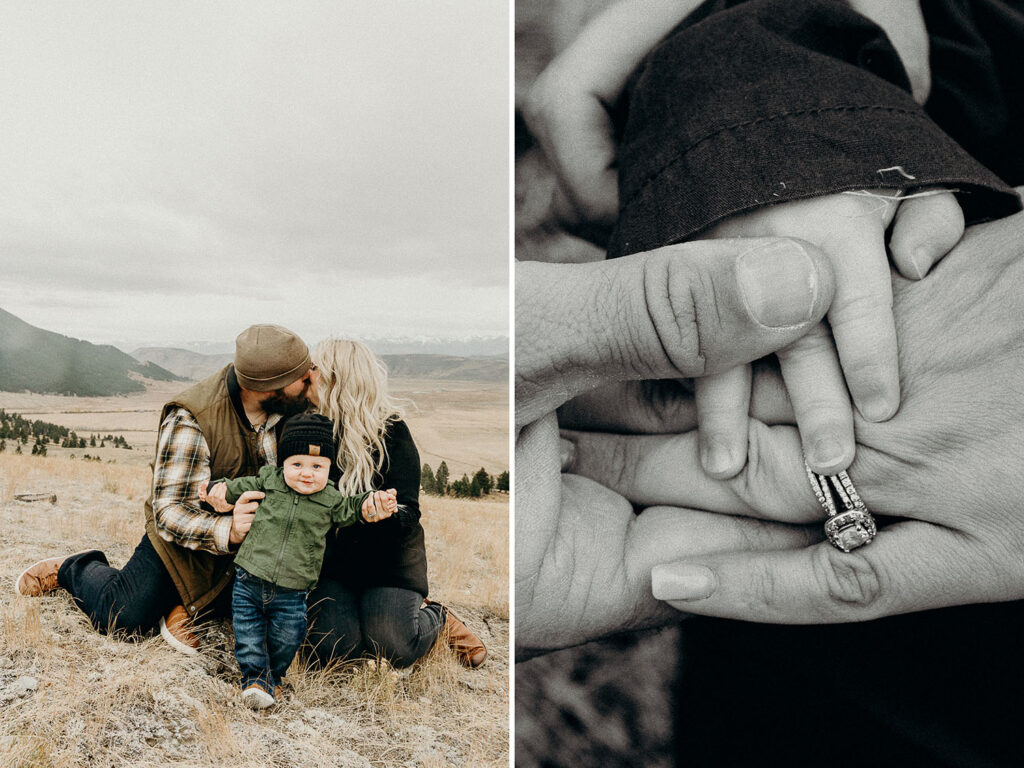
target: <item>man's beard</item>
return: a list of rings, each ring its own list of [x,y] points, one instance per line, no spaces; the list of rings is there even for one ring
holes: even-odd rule
[[[272,395],[261,401],[260,405],[263,411],[268,414],[278,414],[286,418],[304,412],[313,405],[306,397],[309,387],[308,383],[298,396],[292,397],[285,395],[282,390],[276,390]]]

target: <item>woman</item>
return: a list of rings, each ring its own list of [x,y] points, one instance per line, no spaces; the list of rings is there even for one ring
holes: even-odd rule
[[[397,667],[408,667],[428,652],[442,633],[465,666],[478,667],[487,657],[483,644],[442,604],[425,600],[428,593],[426,554],[419,507],[420,467],[418,452],[397,401],[388,394],[386,367],[364,344],[331,338],[320,343],[313,353],[314,373],[311,394],[321,412],[334,422],[338,447],[337,466],[342,474],[337,486],[343,493],[354,494],[376,488],[396,488],[400,510],[394,517],[373,526],[353,526],[328,535],[327,548],[318,586],[311,592],[309,642],[314,660],[320,664],[367,655],[384,657]]]

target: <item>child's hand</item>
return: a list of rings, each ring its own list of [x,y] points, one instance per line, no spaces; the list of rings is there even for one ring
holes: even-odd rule
[[[221,513],[231,512],[235,506],[226,502],[226,484],[222,482],[216,484],[208,490],[208,481],[204,480],[201,484],[199,490],[200,501],[206,502],[212,506],[216,512]]]
[[[365,522],[378,522],[392,516],[398,510],[397,497],[395,489],[390,489],[386,491],[375,491],[369,494],[362,504],[361,513]]]
[[[891,280],[884,233],[892,222],[889,246],[896,269],[907,279],[920,279],[960,240],[964,230],[963,214],[951,192],[899,201],[890,190],[870,194],[838,194],[770,206],[751,213],[732,217],[713,228],[706,237],[784,236],[805,239],[825,251],[836,273],[836,294],[828,315],[831,332],[824,325],[777,354],[810,468],[822,474],[835,474],[849,466],[854,456],[853,418],[850,397],[865,420],[885,421],[896,413],[900,400],[896,333],[892,310]],[[739,472],[746,461],[747,419],[750,391],[750,370],[739,369],[696,380],[701,458],[706,471],[714,477],[727,478]]]

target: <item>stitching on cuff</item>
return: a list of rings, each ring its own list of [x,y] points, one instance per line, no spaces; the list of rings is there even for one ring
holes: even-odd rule
[[[630,197],[620,204],[620,211],[624,209],[643,193],[647,187],[672,166],[700,145],[725,132],[791,117],[837,112],[872,111],[894,113],[926,121],[931,120],[927,115],[917,111],[902,108],[879,105],[848,105],[846,106],[824,107],[789,111],[735,123],[719,128],[684,147],[663,165],[653,171],[638,185],[637,189]]]

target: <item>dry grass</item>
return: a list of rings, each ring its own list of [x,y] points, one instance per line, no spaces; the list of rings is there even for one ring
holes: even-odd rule
[[[149,470],[143,465],[100,464],[54,457],[14,456],[0,453],[0,726],[0,766],[21,768],[189,766],[270,766],[311,768],[349,766],[506,766],[508,762],[508,497],[476,502],[424,497],[424,507],[432,596],[447,603],[483,637],[491,653],[487,665],[476,671],[460,667],[446,648],[437,647],[408,672],[397,673],[385,665],[349,664],[326,670],[304,669],[297,661],[288,677],[293,689],[284,703],[265,713],[254,713],[240,706],[228,626],[209,624],[200,656],[182,657],[157,637],[131,641],[97,634],[64,591],[34,600],[13,595],[15,575],[36,559],[93,547],[103,549],[115,566],[126,561],[142,533],[142,502],[148,490]],[[57,503],[16,501],[14,495],[56,492]]]

